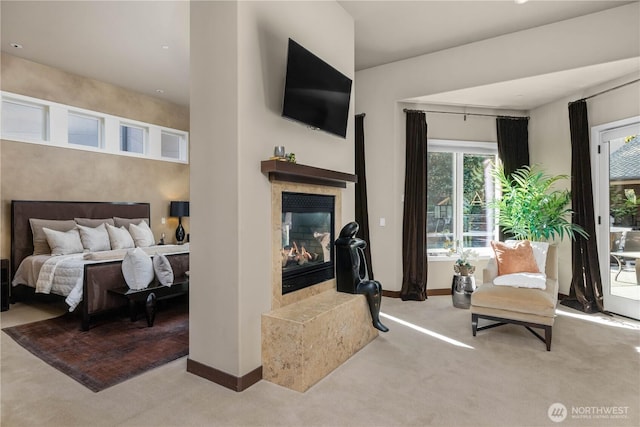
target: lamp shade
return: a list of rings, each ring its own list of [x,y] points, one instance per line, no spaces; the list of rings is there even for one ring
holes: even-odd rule
[[[189,217],[189,201],[171,201],[170,206],[170,216],[175,217]]]

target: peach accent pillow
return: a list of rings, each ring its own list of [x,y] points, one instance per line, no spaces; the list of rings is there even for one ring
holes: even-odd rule
[[[520,273],[540,273],[536,262],[531,244],[527,239],[511,246],[501,242],[491,241],[491,245],[495,252],[499,276],[507,274]]]

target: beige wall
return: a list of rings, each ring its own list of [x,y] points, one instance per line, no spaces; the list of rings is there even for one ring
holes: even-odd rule
[[[168,217],[170,200],[189,200],[189,165],[34,144],[4,140],[0,142],[0,190],[2,222],[1,253],[3,258],[8,257],[10,250],[10,200],[110,201],[147,202],[151,204],[151,224],[155,237],[159,240],[162,233],[166,234],[167,242],[173,242],[177,219]],[[2,54],[1,70],[2,74],[1,90],[83,108],[181,130],[189,131],[189,113],[188,108],[171,104],[101,82],[82,77],[6,54]],[[187,217],[183,222],[188,232],[189,226]],[[166,225],[161,224],[161,217],[166,217]]]
[[[274,145],[285,145],[287,152],[294,152],[299,163],[351,173],[354,169],[353,116],[349,121],[347,140],[316,131],[280,117],[286,65],[287,41],[291,37],[350,77],[354,76],[354,31],[352,18],[335,2],[191,2],[191,137],[192,240],[191,275],[194,281],[204,285],[190,290],[190,359],[235,376],[242,376],[261,365],[261,314],[271,310],[271,193],[269,179],[260,172],[260,162],[272,156]],[[354,216],[354,188],[351,184],[343,193],[343,221]],[[209,250],[214,242],[217,250]]]
[[[2,52],[1,65],[2,76],[1,85],[2,90],[95,111],[180,130],[189,130],[189,107],[180,106],[138,93],[100,81],[69,73],[65,71],[30,61],[14,56]]]
[[[240,346],[238,304],[239,233],[238,212],[238,164],[237,51],[237,4],[233,2],[191,2],[190,26],[192,35],[190,44],[191,94],[191,222],[193,233],[191,243],[190,276],[193,283],[203,283],[202,287],[190,288],[190,353],[189,358],[233,375],[238,373],[238,354]]]
[[[639,5],[635,3],[602,12],[498,37],[439,52],[356,72],[356,109],[358,113],[366,113],[365,124],[366,155],[373,270],[387,291],[401,290],[402,266],[400,255],[402,248],[402,201],[404,182],[405,115],[402,111],[404,105],[401,100],[506,81],[587,66],[638,57],[640,53],[640,36],[637,24]],[[488,126],[496,124],[494,120],[468,119],[464,122],[452,117],[445,118],[428,115],[429,138],[453,139],[457,138],[477,140],[495,136]],[[432,282],[431,276],[444,277],[438,270],[451,268],[447,263],[429,263],[429,289],[446,288],[451,283]],[[386,218],[386,227],[377,226],[379,217]],[[551,120],[549,126],[565,126]],[[556,141],[550,142],[556,150]],[[476,131],[482,138],[473,136]],[[543,161],[552,156],[553,150]],[[480,112],[475,108],[466,110]]]

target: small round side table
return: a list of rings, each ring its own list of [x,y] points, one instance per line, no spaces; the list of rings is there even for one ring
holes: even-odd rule
[[[467,309],[470,307],[471,295],[476,290],[475,277],[472,275],[454,275],[452,282],[452,299],[454,307]]]

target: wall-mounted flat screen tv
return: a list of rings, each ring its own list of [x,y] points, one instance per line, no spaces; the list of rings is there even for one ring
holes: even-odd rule
[[[310,126],[345,138],[347,127],[352,80],[294,41],[289,39],[286,77],[282,115]]]

